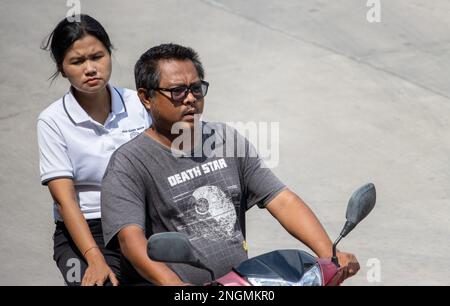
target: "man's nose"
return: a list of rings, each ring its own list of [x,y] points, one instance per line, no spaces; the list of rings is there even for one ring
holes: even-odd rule
[[[186,104],[192,104],[196,102],[197,99],[192,93],[190,89],[186,97],[183,102]]]

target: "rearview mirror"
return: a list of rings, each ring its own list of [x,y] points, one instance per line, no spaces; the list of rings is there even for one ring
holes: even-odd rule
[[[191,265],[209,271],[213,280],[215,279],[213,271],[204,265],[195,254],[194,248],[187,237],[183,234],[178,232],[165,232],[152,235],[149,239],[147,245],[147,253],[150,258],[151,259],[156,261],[172,263],[182,263]]]
[[[353,193],[349,201],[347,208],[346,217],[347,221],[341,234],[343,238],[359,223],[371,212],[375,205],[376,199],[376,192],[375,187],[371,182],[361,187]]]
[[[346,218],[347,220],[337,240],[334,242],[332,252],[332,262],[339,266],[338,260],[336,255],[337,251],[336,247],[340,240],[353,230],[355,226],[365,218],[371,211],[374,208],[376,200],[376,192],[374,184],[370,183],[361,187],[355,191],[352,195],[350,199],[347,207]]]
[[[188,239],[183,234],[176,232],[165,232],[152,235],[148,241],[147,248],[147,252],[149,256],[152,260],[164,262],[177,263],[190,263],[196,261],[195,255],[193,253],[193,248],[190,243]]]

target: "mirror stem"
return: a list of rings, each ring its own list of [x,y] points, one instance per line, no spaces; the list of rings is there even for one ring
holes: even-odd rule
[[[332,251],[333,255],[331,261],[339,268],[340,266],[337,257],[337,245],[343,237],[341,234],[336,241],[335,241],[333,245],[333,249]]]
[[[213,283],[215,280],[215,276],[214,272],[210,269],[208,269],[208,272],[210,272]]]

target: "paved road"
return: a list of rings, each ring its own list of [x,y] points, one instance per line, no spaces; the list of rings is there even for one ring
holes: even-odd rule
[[[107,29],[115,46],[112,83],[134,88],[132,68],[139,55],[150,46],[169,41],[189,45],[198,50],[205,65],[211,86],[204,115],[209,120],[233,122],[280,122],[279,162],[274,171],[313,208],[330,234],[335,237],[343,224],[346,204],[353,190],[369,181],[376,183],[378,194],[377,208],[342,244],[340,248],[357,253],[362,266],[361,272],[347,283],[355,285],[449,285],[450,217],[450,75],[449,2],[442,0],[381,1],[381,23],[368,23],[366,1],[348,0],[338,1],[196,0],[142,1],[81,1],[82,11],[98,18]],[[23,1],[3,0],[0,15],[0,102],[0,285],[63,285],[62,279],[52,260],[52,215],[50,195],[39,183],[35,124],[38,113],[67,90],[67,81],[59,79],[51,85],[47,79],[54,69],[48,54],[39,50],[41,41],[67,12],[65,1]],[[253,208],[248,217],[250,256],[279,248],[303,247],[288,235],[266,211]],[[372,282],[377,271],[365,264],[380,262],[380,282]]]

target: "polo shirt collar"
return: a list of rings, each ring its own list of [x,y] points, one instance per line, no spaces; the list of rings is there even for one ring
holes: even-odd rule
[[[72,86],[70,90],[63,98],[64,109],[71,120],[74,124],[79,124],[88,121],[92,121],[91,117],[87,113],[80,105],[77,101],[73,94]],[[111,111],[112,115],[116,116],[121,113],[126,112],[126,108],[125,103],[123,97],[123,89],[118,89],[109,84],[107,85],[111,95]]]
[[[114,87],[112,85],[108,84],[108,88],[109,88],[111,94],[112,102],[111,112],[115,115],[126,112],[126,106],[124,100],[124,96],[123,89]]]

